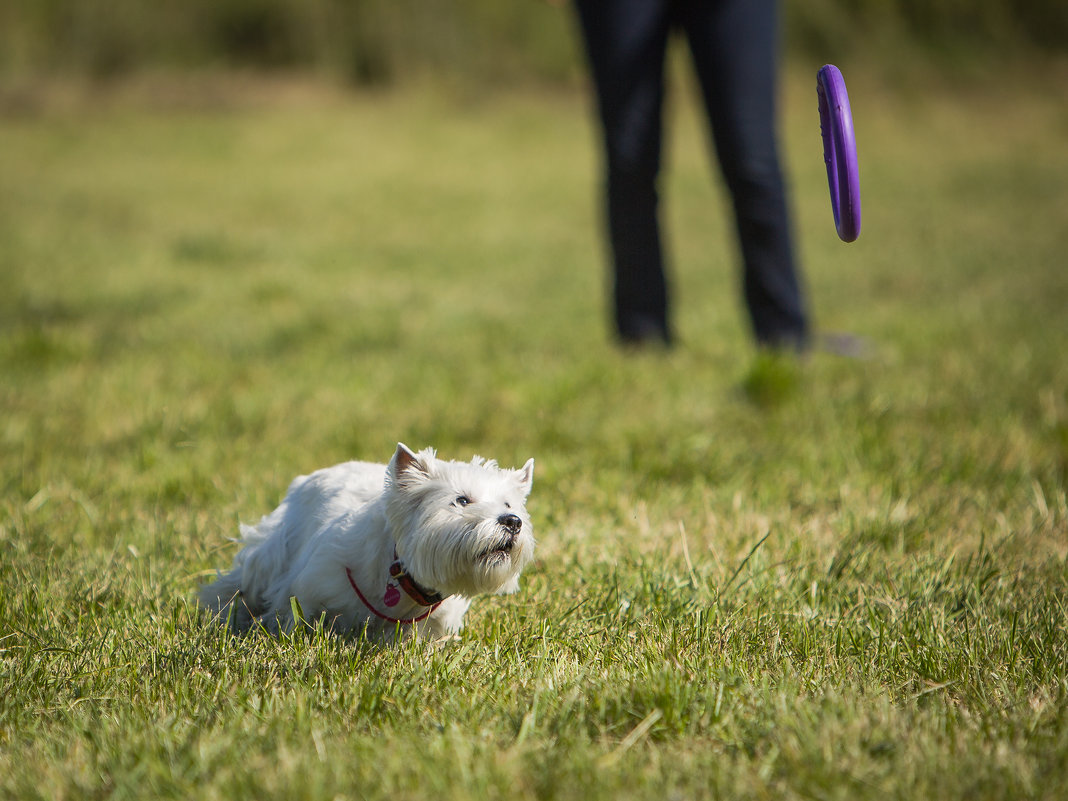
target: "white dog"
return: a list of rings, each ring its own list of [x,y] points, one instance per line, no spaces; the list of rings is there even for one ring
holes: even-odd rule
[[[506,594],[517,591],[520,572],[533,557],[534,539],[525,503],[532,485],[533,458],[518,470],[505,470],[477,456],[469,463],[437,460],[433,448],[414,453],[400,443],[389,465],[352,461],[295,478],[280,505],[255,526],[241,526],[243,548],[235,557],[231,570],[200,590],[200,601],[239,632],[259,623],[272,631],[291,629],[296,607],[307,622],[323,618],[325,626],[339,631],[362,630],[389,638],[400,628],[438,637],[459,631],[472,596],[481,593]]]

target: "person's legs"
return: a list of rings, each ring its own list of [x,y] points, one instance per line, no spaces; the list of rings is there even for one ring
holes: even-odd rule
[[[604,140],[604,161],[608,232],[614,269],[614,311],[618,334],[623,341],[659,339],[669,343],[668,296],[658,222],[658,179],[661,145],[664,59],[668,36],[667,2],[663,0],[575,0],[596,93]]]
[[[733,201],[743,261],[745,298],[757,341],[768,346],[804,347],[808,338],[808,323],[795,263],[788,210],[776,136],[776,81],[778,34],[777,0],[678,0],[678,21],[686,33],[710,121],[718,159]]]

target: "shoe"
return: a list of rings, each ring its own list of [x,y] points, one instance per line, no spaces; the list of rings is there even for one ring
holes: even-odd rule
[[[872,358],[874,350],[870,342],[862,337],[848,333],[839,332],[837,333],[825,333],[820,336],[818,342],[819,349],[830,354],[850,359],[865,360]]]
[[[618,341],[625,349],[644,349],[649,348],[670,349],[673,343],[670,333],[664,325],[647,318],[642,318],[630,322],[626,327],[620,326],[618,334]]]

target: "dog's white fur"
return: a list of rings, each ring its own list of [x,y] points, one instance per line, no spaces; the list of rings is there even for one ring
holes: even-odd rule
[[[339,631],[364,630],[390,637],[398,626],[375,615],[354,591],[345,568],[366,598],[381,612],[395,618],[414,618],[428,611],[402,592],[399,603],[389,608],[383,603],[395,550],[410,576],[423,587],[437,592],[446,598],[427,618],[411,627],[436,638],[460,630],[472,596],[483,593],[506,594],[517,591],[519,574],[532,558],[535,541],[525,504],[533,479],[533,458],[518,470],[501,470],[495,462],[476,457],[469,463],[437,460],[433,448],[414,453],[401,443],[388,465],[351,461],[295,478],[280,505],[254,526],[241,525],[242,546],[230,570],[200,590],[200,602],[240,632],[260,623],[270,630],[289,630],[294,624],[292,597],[308,622],[322,618],[326,626]]]

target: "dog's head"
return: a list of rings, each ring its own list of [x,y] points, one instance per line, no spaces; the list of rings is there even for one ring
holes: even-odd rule
[[[386,474],[387,515],[396,541],[397,552],[412,577],[421,584],[444,595],[457,594],[471,596],[483,593],[508,593],[517,591],[519,574],[532,558],[534,546],[533,531],[525,505],[532,483],[534,460],[530,459],[520,470],[502,470],[495,462],[476,457],[469,463],[438,460],[432,448],[415,453],[399,443]]]

